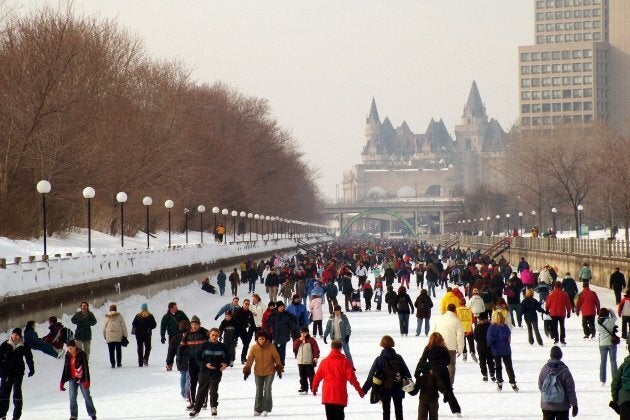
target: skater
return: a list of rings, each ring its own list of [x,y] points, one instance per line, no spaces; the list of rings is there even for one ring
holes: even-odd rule
[[[157,325],[154,317],[148,310],[148,305],[144,302],[140,308],[141,310],[135,317],[132,323],[132,334],[135,334],[137,345],[138,363],[139,367],[148,366],[148,362],[152,346],[151,347],[152,331]]]
[[[219,290],[220,296],[224,296],[225,292],[225,288],[227,279],[227,277],[223,270],[224,269],[220,269],[218,274],[217,275],[217,284],[219,288]]]
[[[510,339],[511,333],[510,329],[505,322],[505,316],[501,313],[495,313],[493,322],[488,329],[486,340],[494,358],[497,383],[497,390],[501,392],[503,383],[502,368],[502,363],[504,363],[510,385],[516,393],[519,389],[517,385],[512,365]]]
[[[313,337],[323,337],[323,316],[322,299],[318,296],[313,296],[309,303],[310,315],[310,319],[313,325]]]
[[[599,316],[597,320],[597,326],[599,334],[600,366],[600,375],[599,373],[600,382],[604,385],[606,381],[606,366],[607,358],[610,357],[611,377],[615,377],[617,370],[617,346],[619,342],[619,337],[615,335],[617,330],[616,321],[617,317],[615,316],[614,311],[606,308],[602,308],[599,313]]]
[[[208,340],[208,331],[201,326],[200,320],[196,315],[192,315],[190,323],[190,328],[187,332],[183,334],[177,353],[178,358],[185,357],[188,362],[188,374],[190,379],[189,386],[189,404],[186,410],[193,410],[194,404],[197,393],[197,389],[199,373],[200,368],[196,361],[201,353],[201,345]]]
[[[387,287],[387,291],[385,295],[385,302],[388,306],[388,313],[390,314],[393,312],[395,315],[397,312],[396,306],[397,304],[397,294],[394,290],[392,285],[388,285]]]
[[[380,278],[376,281],[374,292],[374,301],[376,304],[376,309],[377,311],[381,311],[381,307],[383,298],[383,284]]]
[[[494,359],[491,351],[487,343],[487,332],[490,326],[490,323],[487,312],[483,311],[479,316],[473,333],[474,339],[477,344],[477,354],[478,352],[480,370],[482,375],[482,379],[484,382],[488,382],[488,373],[493,383],[496,381]]]
[[[362,292],[363,290],[363,296],[365,304],[365,308],[367,312],[371,310],[372,295],[373,297],[374,292],[371,285],[371,281],[370,280],[366,280],[366,281],[363,285]]]
[[[572,416],[576,417],[578,413],[578,404],[575,389],[575,385],[574,380],[567,366],[561,361],[562,355],[562,351],[559,347],[554,345],[550,351],[550,358],[540,371],[538,382],[538,388],[541,392],[541,407],[544,420],[561,419],[569,419],[569,407],[572,407]],[[553,392],[554,388],[552,382],[559,382],[564,395],[560,396]]]
[[[161,326],[160,330],[161,342],[162,344],[166,343],[166,334],[168,334],[169,346],[173,337],[179,333],[179,329],[180,321],[184,320],[188,322],[190,321],[186,314],[182,311],[178,309],[176,302],[169,302],[167,311],[161,320]]]
[[[293,341],[293,351],[297,361],[300,380],[300,387],[298,393],[304,395],[308,394],[312,386],[315,371],[314,370],[320,356],[320,353],[318,345],[315,339],[309,335],[309,331],[307,326],[302,326],[300,329],[300,336]]]
[[[461,323],[456,314],[456,306],[452,303],[447,306],[447,312],[438,318],[431,328],[431,332],[438,332],[448,350],[450,357],[450,361],[448,365],[449,379],[449,383],[450,385],[454,384],[454,380],[456,368],[456,355],[463,353],[464,343],[464,332]]]
[[[97,321],[93,313],[89,311],[89,304],[85,301],[80,304],[80,310],[73,315],[70,321],[77,326],[74,335],[75,342],[85,353],[85,354],[89,359],[92,334],[91,327],[96,325]]]
[[[463,361],[467,361],[468,347],[470,347],[471,357],[475,363],[479,361],[476,356],[473,333],[473,317],[471,309],[466,306],[466,300],[463,296],[460,300],[460,304],[457,308],[456,314],[460,321],[462,325],[464,332],[464,348],[462,357]]]
[[[620,272],[620,268],[616,267],[614,272],[611,275],[609,281],[609,287],[614,290],[615,300],[618,305],[621,300],[621,294],[622,290],[626,287],[626,281],[623,273]]]
[[[218,390],[219,384],[222,378],[222,372],[227,368],[228,364],[226,346],[219,341],[220,332],[218,328],[211,328],[209,332],[209,340],[205,341],[201,346],[201,352],[197,356],[196,363],[200,366],[199,377],[199,390],[195,400],[194,407],[190,413],[190,417],[196,417],[200,412],[209,392],[211,415],[216,417],[218,404]]]
[[[416,327],[416,336],[420,336],[422,329],[422,325],[424,322],[424,330],[425,336],[428,336],[430,328],[430,324],[429,322],[431,315],[431,308],[433,307],[433,303],[426,289],[422,289],[420,293],[416,299],[414,306],[416,309],[417,326]]]
[[[582,324],[584,335],[584,339],[590,338],[594,338],[596,333],[595,326],[595,318],[600,310],[600,303],[597,294],[591,290],[589,285],[587,283],[583,289],[578,298],[575,310],[577,316],[582,315]],[[626,330],[624,325],[623,339],[626,339]],[[627,312],[630,314],[630,304]]]
[[[341,306],[337,305],[334,309],[334,313],[328,320],[325,328],[323,341],[327,344],[327,338],[330,334],[331,339],[341,339],[343,351],[347,359],[352,363],[352,358],[349,347],[349,343],[351,332],[351,327],[348,318],[341,311]]]
[[[407,294],[405,286],[400,286],[398,290],[397,301],[397,312],[399,320],[399,327],[401,336],[407,336],[409,328],[409,320],[410,314],[414,314],[414,307],[412,302],[408,294]]]
[[[534,292],[531,288],[526,291],[526,295],[521,304],[521,310],[527,327],[528,335],[528,341],[531,346],[534,342],[534,334],[537,342],[540,346],[544,345],[538,327],[538,312],[544,315],[545,311],[541,306],[539,302],[534,298]]]
[[[117,305],[111,304],[109,307],[109,311],[105,315],[103,331],[103,335],[108,346],[110,363],[112,368],[118,367],[122,367],[122,343],[127,339],[128,335],[125,321],[122,316],[117,310]]]
[[[238,339],[236,331],[236,326],[232,316],[233,315],[231,311],[227,311],[224,318],[221,323],[219,327],[220,332],[222,340],[226,347],[227,358],[227,362],[231,368],[235,360],[235,350],[237,343]]]
[[[23,332],[24,338],[23,336],[24,342],[31,350],[38,350],[52,357],[56,358],[60,358],[64,355],[62,351],[58,351],[51,345],[45,342],[39,338],[34,328],[35,321],[28,321]]]
[[[29,370],[28,377],[32,377],[35,373],[32,353],[30,348],[24,342],[22,338],[22,330],[14,327],[8,340],[3,342],[0,346],[0,418],[5,419],[9,408],[11,393],[13,393],[13,419],[17,419],[21,418],[23,403],[22,388],[22,384],[25,371],[25,362]]]
[[[566,344],[565,339],[565,319],[570,317],[572,308],[568,294],[561,289],[562,284],[559,280],[555,284],[553,292],[548,295],[546,302],[546,308],[552,319],[552,323],[551,334],[555,344],[557,344],[559,339],[561,344]]]
[[[76,420],[78,417],[78,411],[77,398],[79,389],[86,403],[86,409],[92,420],[96,420],[96,412],[90,392],[90,375],[87,355],[79,348],[74,339],[67,342],[67,351],[59,387],[61,391],[66,391],[65,384],[67,381],[69,389],[70,409],[71,419]]]
[[[254,370],[256,389],[254,408],[254,416],[267,416],[272,410],[273,405],[272,394],[272,384],[276,373],[281,380],[284,367],[280,360],[280,356],[276,348],[269,340],[269,336],[266,331],[258,331],[256,335],[256,344],[250,347],[246,363],[243,368],[244,380],[248,379],[254,364]]]

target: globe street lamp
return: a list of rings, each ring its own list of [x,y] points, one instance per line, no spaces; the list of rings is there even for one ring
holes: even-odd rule
[[[247,217],[249,220],[249,242],[253,241],[252,240],[252,220],[254,216],[252,213],[248,213],[247,216]]]
[[[190,211],[188,208],[184,208],[185,220],[185,239],[187,245],[188,243],[188,215]]]
[[[270,216],[265,216],[265,220],[267,221],[267,240],[269,240],[270,232],[270,225],[269,227]]]
[[[169,249],[171,246],[171,210],[174,206],[174,202],[170,199],[165,201],[164,206],[167,208],[168,212],[168,243]]]
[[[213,215],[214,213],[214,223],[215,241],[216,241],[217,223],[217,215],[220,211],[221,210],[217,207],[213,207],[212,210]]]
[[[245,221],[243,220],[239,222],[239,226],[241,226],[241,240],[244,241],[244,225]],[[238,215],[242,218],[246,218],[247,217],[247,213],[245,211],[241,211]]]
[[[225,229],[224,238],[224,242],[227,243],[227,216],[229,212],[229,210],[224,208],[225,209],[222,209],[221,213],[224,217],[224,223],[223,225]]]
[[[553,231],[554,237],[556,234],[556,219],[557,207],[556,209],[555,207],[551,209],[553,222]]]
[[[41,180],[37,183],[36,188],[37,192],[42,195],[42,201],[43,223],[43,241],[44,253],[43,251],[44,259],[47,255],[47,246],[46,239],[47,241],[46,207],[45,198],[46,194],[50,193],[51,189],[51,185],[49,181],[45,180]]]
[[[204,213],[206,209],[204,205],[199,205],[197,208],[198,213],[199,211],[200,217],[200,243],[204,244],[203,243],[203,213]]]
[[[488,230],[491,230],[490,221],[490,216],[487,216],[486,219],[486,226]]]
[[[536,211],[534,210],[531,211],[532,221],[532,230],[533,230],[535,222],[535,219]]]
[[[507,233],[509,237],[510,235],[510,219],[511,215],[508,213],[507,215],[506,213],[507,225]]]
[[[258,220],[259,222],[260,216],[259,214],[254,214],[254,218],[256,221],[257,236],[257,240],[258,240],[260,236],[259,231],[260,233],[259,227]]]
[[[500,215],[497,214],[495,217],[497,222],[497,236],[499,236],[500,224]]]
[[[82,195],[87,199],[87,207],[88,241],[88,253],[91,253],[91,200],[95,195],[95,189],[91,187],[87,187],[83,189]]]
[[[147,244],[147,248],[151,247],[150,246],[150,242],[149,223],[149,206],[152,205],[152,198],[148,196],[145,196],[142,201],[143,205],[145,205],[146,209],[146,226]]]
[[[119,204],[120,204],[121,216],[121,247],[124,247],[124,204],[127,200],[128,198],[126,193],[124,192],[120,192],[116,194],[116,199]]]
[[[232,218],[233,216],[233,242],[236,243],[236,228],[235,224],[236,220],[236,215],[237,217],[238,213],[235,209],[231,213]]]
[[[581,237],[581,233],[582,217],[582,212],[584,209],[583,205],[579,204],[577,208],[578,212],[578,227],[576,237],[579,238]]]
[[[523,233],[523,217],[524,213],[523,212],[519,212],[518,214],[520,219],[520,233],[522,237]]]

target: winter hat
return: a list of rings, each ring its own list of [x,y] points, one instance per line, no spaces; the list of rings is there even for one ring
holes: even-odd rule
[[[196,323],[200,324],[200,318],[198,316],[194,315],[191,318],[191,323]]]
[[[283,308],[285,305],[283,301],[277,301],[276,304],[276,308],[278,308],[282,306]]]
[[[560,360],[562,357],[562,352],[561,348],[557,346],[552,346],[550,352],[550,358]]]
[[[143,303],[141,306],[141,310],[143,311],[147,311],[148,310],[148,306],[147,303]]]
[[[15,334],[21,337],[22,337],[22,329],[20,328],[15,328],[12,330],[12,334]]]

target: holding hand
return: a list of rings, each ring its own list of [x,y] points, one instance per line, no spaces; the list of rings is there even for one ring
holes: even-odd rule
[[[578,413],[578,406],[573,406],[572,409],[572,417],[576,417]]]
[[[64,382],[60,382],[59,387],[60,391],[66,391],[66,389],[64,385]]]
[[[34,369],[32,370],[30,370],[28,374],[28,377],[32,377],[33,376],[35,372]]]
[[[164,344],[165,344],[166,340],[166,338],[165,337],[161,337],[161,343]]]

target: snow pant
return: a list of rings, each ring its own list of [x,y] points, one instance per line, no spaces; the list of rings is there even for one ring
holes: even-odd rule
[[[198,381],[200,367],[196,362],[194,357],[188,359],[189,388],[189,401],[193,404],[196,400]]]
[[[418,410],[418,420],[438,420],[438,416],[439,402],[435,401],[424,402],[420,399]]]
[[[371,310],[371,298],[364,298],[365,304],[366,311],[367,310]]]
[[[96,412],[89,389],[85,387],[83,383],[80,384],[73,380],[68,381],[68,385],[70,404],[70,411],[71,417],[78,418],[78,409],[77,400],[78,390],[80,389],[82,395],[85,402],[88,415],[92,417],[96,417]]]
[[[382,297],[380,298],[378,298],[373,301],[376,302],[376,307],[377,311],[380,311],[381,309],[382,301]]]
[[[121,367],[122,363],[121,356],[122,358],[122,346],[121,342],[108,342],[109,358],[112,369],[116,366]]]
[[[270,412],[272,411],[273,402],[272,401],[272,385],[274,378],[275,374],[269,374],[271,375],[261,376],[255,375],[255,379],[256,389],[254,410],[258,413],[262,413],[263,411]]]
[[[284,367],[285,364],[286,350],[286,342],[281,342],[283,343],[277,342],[273,343],[277,350],[280,357],[281,363]]]
[[[323,336],[322,321],[323,320],[317,320],[313,321],[313,328],[312,333],[313,337],[317,336],[317,332],[319,332],[319,336]]]
[[[494,359],[496,375],[497,383],[503,383],[502,368],[502,361],[504,365],[505,363],[505,368],[508,378],[510,384],[514,384],[516,383],[514,371],[513,369],[511,356],[494,356]]]
[[[539,331],[538,326],[538,320],[536,316],[533,320],[525,320],[526,326],[527,324],[528,337],[528,341],[530,345],[534,343],[534,338],[533,334],[535,334],[536,342],[540,345],[544,344],[543,343],[542,338]]]
[[[78,348],[82,349],[85,353],[87,358],[89,359],[90,352],[91,346],[91,340],[81,340],[75,339]]]
[[[41,341],[40,341],[29,346],[33,350],[37,350],[41,351],[46,354],[53,357],[58,358],[59,354],[53,346],[48,343]]]
[[[398,313],[399,323],[399,327],[401,335],[406,335],[408,334],[409,324],[409,316],[410,316],[409,312],[400,312]]]
[[[314,376],[314,366],[311,364],[298,364],[298,368],[300,380],[300,390],[305,391],[310,391],[312,387],[312,383]]]
[[[13,391],[13,406],[14,404],[13,418],[18,419],[21,417],[23,401],[22,396],[22,390],[21,388],[23,379],[23,375],[15,376],[2,377],[0,383],[0,418],[5,418],[8,413],[11,393]]]
[[[389,314],[393,313],[396,314],[397,312],[397,305],[394,303],[388,303],[388,312]]]
[[[144,337],[140,337],[136,336],[137,349],[138,361],[138,365],[141,367],[146,364],[148,365],[148,362],[151,350],[151,335]]]
[[[617,305],[620,303],[621,299],[622,289],[613,288],[615,299],[615,301]]]
[[[383,414],[383,420],[390,420],[391,404],[392,399],[393,401],[395,416],[395,420],[403,420],[402,397],[398,397],[386,396],[381,395],[381,399]]]
[[[630,316],[622,316],[622,337],[624,340],[627,336],[628,329],[628,325],[630,325]],[[593,331],[595,331],[594,328]]]
[[[613,344],[609,345],[599,347],[601,359],[600,362],[600,375],[599,373],[600,382],[605,383],[606,381],[606,364],[608,356],[610,356],[611,374],[611,378],[615,378],[617,371],[617,362],[616,358],[617,350],[617,346]]]
[[[582,324],[584,335],[594,337],[596,333],[595,322],[595,315],[585,316],[584,314],[582,317]],[[625,333],[623,336],[624,340],[626,338]],[[628,320],[630,323],[630,316]],[[622,322],[623,324],[623,319]]]
[[[237,335],[237,340],[234,341],[237,341],[239,337],[240,338],[242,345],[241,358],[241,362],[246,362],[249,347],[252,337],[252,335],[245,331],[243,331]]]
[[[345,415],[344,411],[345,407],[343,405],[326,403],[325,406],[326,420],[345,420]]]
[[[218,389],[223,373],[213,374],[206,373],[202,371],[199,375],[199,387],[194,404],[194,412],[200,412],[205,401],[209,392],[210,403],[210,407],[218,407]]]
[[[328,295],[327,299],[329,312],[331,316],[334,312],[334,307],[338,305],[338,302],[336,296],[334,297],[329,297]]]
[[[508,309],[510,316],[512,325],[515,326],[518,324],[519,327],[523,326],[522,325],[522,316],[521,305],[519,304],[508,304]],[[516,314],[516,320],[514,316],[514,315],[514,311]]]
[[[417,318],[416,336],[419,336],[421,333],[423,321],[425,325],[424,330],[425,336],[428,336],[428,333],[430,329],[430,324],[429,322],[430,318]]]
[[[255,293],[256,280],[255,278],[253,279],[249,279],[248,284],[248,289],[249,293]]]
[[[454,385],[454,380],[456,369],[456,351],[454,351],[448,350],[450,358],[450,361],[448,367],[449,376],[451,387],[453,383]]]
[[[436,283],[434,282],[429,281],[427,282],[428,294],[429,296],[433,295],[434,299],[436,297],[436,293],[435,289],[436,287]]]
[[[468,347],[470,348],[470,352],[475,355],[474,337],[472,333],[469,334],[464,336],[464,348],[463,353],[466,354],[468,353]]]
[[[565,318],[561,316],[552,316],[551,336],[557,344],[558,338],[563,344],[565,341],[565,326],[564,324]]]
[[[543,415],[543,420],[569,420],[569,410],[562,411],[558,411],[546,410],[542,409]]]
[[[487,378],[489,373],[491,378],[495,378],[495,368],[494,359],[489,349],[482,351],[478,349],[478,355],[480,371],[481,371],[483,377]]]
[[[185,399],[189,399],[189,389],[190,379],[189,374],[187,370],[181,370],[183,371],[179,371],[180,375],[180,390],[181,396]]]

